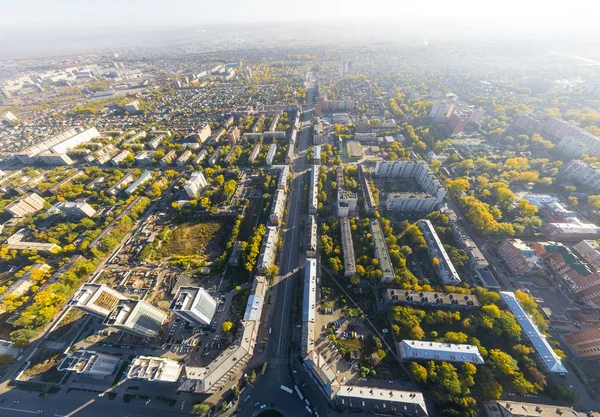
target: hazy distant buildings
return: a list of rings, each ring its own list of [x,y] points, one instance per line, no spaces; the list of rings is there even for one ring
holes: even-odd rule
[[[138,100],[133,100],[125,105],[125,110],[130,113],[133,113],[137,112],[140,108],[140,104]]]
[[[600,191],[600,169],[583,161],[573,159],[562,168],[562,174],[567,178],[581,185],[584,185],[596,191]]]

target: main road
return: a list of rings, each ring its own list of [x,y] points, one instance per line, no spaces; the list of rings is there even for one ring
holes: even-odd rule
[[[292,305],[303,302],[295,297],[295,288],[301,284],[302,276],[301,272],[304,264],[305,256],[301,248],[302,233],[301,228],[302,221],[307,215],[307,198],[304,185],[309,179],[307,173],[308,165],[306,155],[310,137],[310,127],[306,127],[298,133],[294,159],[290,165],[292,177],[289,193],[288,216],[283,232],[283,243],[280,259],[278,276],[274,280],[275,297],[272,315],[265,319],[270,327],[270,332],[266,346],[265,359],[269,364],[266,374],[257,380],[251,390],[246,391],[245,395],[250,395],[250,400],[239,404],[239,415],[243,417],[255,415],[260,409],[252,405],[257,402],[279,410],[286,416],[294,416],[309,415],[305,408],[306,404],[295,394],[289,394],[279,388],[281,384],[293,389],[294,383],[291,374],[291,351],[290,346],[295,328],[292,318]],[[304,121],[311,121],[312,109],[307,108],[313,103],[315,88],[310,83],[307,93],[307,104],[302,119]]]

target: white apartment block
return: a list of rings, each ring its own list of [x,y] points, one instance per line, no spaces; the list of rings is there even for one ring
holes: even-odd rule
[[[276,154],[277,149],[277,145],[274,143],[270,145],[266,158],[266,164],[270,166],[271,165],[273,164],[273,161]]]
[[[318,204],[318,186],[319,166],[313,165],[311,169],[310,175],[309,196],[309,214],[313,215],[317,214]]]
[[[36,193],[30,193],[11,203],[4,208],[4,211],[10,214],[14,217],[23,217],[30,214],[33,214],[43,209],[44,207],[45,200]]]
[[[128,195],[132,195],[137,190],[139,186],[143,185],[149,181],[151,180],[153,173],[150,171],[146,171],[125,190],[125,191]]]
[[[56,207],[65,214],[70,217],[77,218],[93,217],[96,213],[96,210],[91,207],[88,203],[82,202],[62,202],[64,203],[59,203]]]
[[[378,161],[374,173],[377,176],[391,178],[397,177],[414,179],[420,185],[424,192],[434,195],[437,199],[438,203],[442,201],[446,194],[446,189],[431,169],[428,164],[423,161],[400,161],[386,162]]]
[[[562,168],[562,173],[566,178],[570,179],[579,184],[587,186],[596,191],[600,191],[600,168],[595,167],[580,160],[572,160]]]
[[[433,211],[439,200],[434,195],[423,193],[391,193],[387,195],[386,204],[386,208],[388,211],[409,213],[427,213]]]
[[[192,155],[192,154],[191,150],[187,149],[180,155],[176,162],[177,166],[182,167],[184,167],[188,162]]]
[[[208,184],[202,172],[198,171],[194,171],[189,179],[184,183],[184,188],[188,196],[192,199],[194,199],[198,197],[200,193]]]
[[[124,150],[111,159],[111,164],[115,166],[119,166],[125,159],[131,155],[131,154],[128,150]]]

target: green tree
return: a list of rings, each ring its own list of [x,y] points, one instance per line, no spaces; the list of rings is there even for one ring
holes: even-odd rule
[[[415,362],[410,362],[409,367],[409,369],[415,379],[417,383],[423,383],[427,382],[428,375],[427,370],[426,368],[419,364]]]

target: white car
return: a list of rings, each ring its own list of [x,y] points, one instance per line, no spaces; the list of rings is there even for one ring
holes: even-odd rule
[[[260,407],[260,409],[265,409],[266,408],[266,404],[262,404]]]

